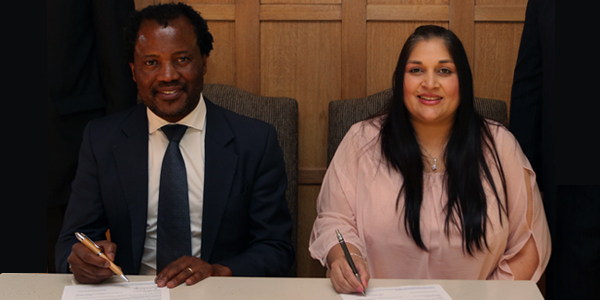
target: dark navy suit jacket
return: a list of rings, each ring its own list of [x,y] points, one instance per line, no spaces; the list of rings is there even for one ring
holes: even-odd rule
[[[291,241],[292,222],[285,198],[287,181],[283,156],[274,127],[264,122],[239,115],[213,104],[205,97],[207,111],[205,145],[205,174],[202,230],[201,259],[211,263],[220,263],[230,268],[234,276],[286,276],[294,261],[295,254]],[[74,231],[83,232],[93,240],[106,240],[105,231],[110,228],[111,241],[117,244],[115,263],[121,267],[126,274],[137,274],[140,268],[145,239],[148,193],[148,123],[145,106],[141,104],[130,109],[89,123],[85,130],[79,158],[79,164],[64,222],[63,228],[56,247],[57,272],[68,272],[67,259],[76,240]]]

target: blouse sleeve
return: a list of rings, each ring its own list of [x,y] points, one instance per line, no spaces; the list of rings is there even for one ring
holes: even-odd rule
[[[364,246],[359,238],[356,217],[356,181],[358,169],[358,153],[357,148],[358,125],[354,125],[343,138],[325,174],[319,195],[317,199],[317,217],[313,225],[309,243],[309,251],[314,259],[319,260],[323,266],[328,267],[326,262],[327,256],[332,247],[338,243],[335,232],[337,228],[344,237],[345,242],[356,246],[364,257]]]
[[[549,230],[539,189],[537,185],[535,173],[517,141],[511,133],[503,127],[499,127],[496,136],[496,143],[506,180],[507,188],[509,233],[506,248],[499,261],[496,269],[488,279],[503,279],[513,280],[514,276],[508,264],[509,260],[519,253],[531,237],[535,244],[539,261],[531,280],[538,282],[549,261],[551,250],[551,243]],[[532,215],[530,223],[527,218],[528,200],[528,191],[531,196]]]

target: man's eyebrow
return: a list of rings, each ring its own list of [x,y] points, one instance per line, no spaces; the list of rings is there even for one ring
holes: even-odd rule
[[[190,51],[186,50],[179,50],[181,51],[177,51],[173,53],[174,55],[185,54],[190,53]]]
[[[151,53],[143,55],[143,57],[149,58],[154,57],[158,57],[161,55],[154,53]],[[177,55],[190,53],[190,51],[186,50],[181,50],[173,53],[172,55]]]

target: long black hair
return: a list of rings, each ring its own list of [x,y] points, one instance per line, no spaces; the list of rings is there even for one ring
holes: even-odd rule
[[[452,225],[456,226],[462,234],[463,247],[470,255],[474,255],[475,250],[483,251],[483,247],[489,248],[486,237],[487,219],[487,200],[482,180],[486,181],[490,184],[499,207],[500,220],[502,223],[502,212],[508,214],[508,205],[503,205],[486,160],[486,149],[488,150],[500,175],[502,189],[506,198],[506,185],[503,171],[493,138],[487,126],[487,121],[475,112],[472,74],[464,48],[457,36],[451,31],[442,27],[431,25],[425,25],[417,28],[405,42],[399,57],[393,80],[393,94],[386,107],[385,116],[380,133],[380,140],[383,157],[389,166],[402,174],[404,180],[396,200],[397,210],[404,194],[404,222],[407,232],[421,249],[428,251],[420,232],[420,212],[423,195],[423,155],[419,146],[409,113],[404,103],[403,87],[405,68],[410,54],[418,42],[433,39],[439,39],[443,41],[455,64],[459,82],[460,102],[455,115],[444,157],[446,172],[444,179],[448,200],[444,210],[446,214],[444,231],[448,237]]]

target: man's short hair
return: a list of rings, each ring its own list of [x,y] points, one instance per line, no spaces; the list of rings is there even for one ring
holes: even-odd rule
[[[207,22],[201,17],[199,13],[190,6],[183,3],[162,3],[160,4],[148,6],[138,11],[134,11],[130,16],[127,21],[124,34],[125,40],[125,54],[128,61],[133,63],[134,59],[135,46],[138,32],[143,20],[154,20],[165,28],[169,25],[169,21],[175,20],[181,16],[185,16],[190,22],[194,28],[196,35],[196,42],[202,55],[208,56],[210,52],[213,48],[212,44],[214,40],[212,35],[208,30]]]

